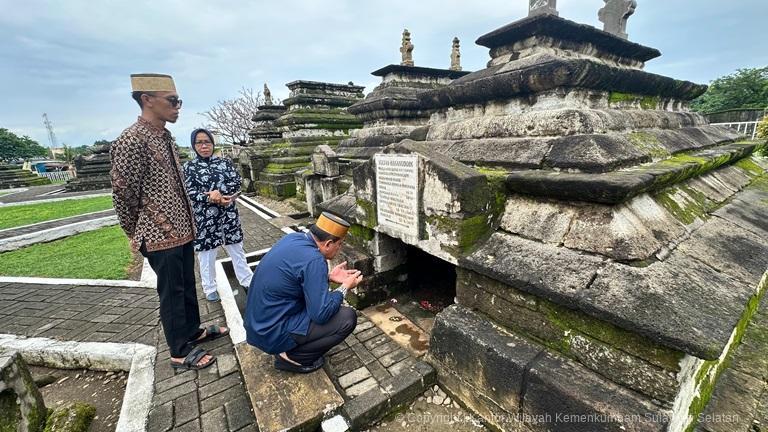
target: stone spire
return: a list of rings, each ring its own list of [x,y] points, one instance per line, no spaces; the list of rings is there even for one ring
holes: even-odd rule
[[[264,88],[263,92],[265,101],[264,104],[269,106],[273,105],[273,101],[272,98],[271,93],[266,83],[264,83]]]
[[[602,0],[607,4],[599,10],[598,16],[600,21],[604,23],[604,31],[615,35],[622,38],[627,39],[626,26],[628,18],[634,13],[638,3],[634,0]]]
[[[544,14],[549,14],[557,16],[559,15],[556,6],[557,0],[529,0],[529,17],[532,16]]]
[[[460,55],[460,42],[458,37],[454,37],[452,45],[451,58],[451,63],[450,70],[458,71],[462,70],[460,62],[461,53]]]
[[[402,35],[402,42],[400,50],[402,59],[400,64],[404,66],[414,66],[412,54],[414,47],[411,40],[410,32],[405,28]]]

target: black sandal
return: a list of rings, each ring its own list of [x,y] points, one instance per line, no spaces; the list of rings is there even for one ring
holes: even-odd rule
[[[194,349],[186,356],[181,363],[171,360],[171,366],[176,369],[193,370],[198,370],[206,368],[210,366],[216,362],[216,358],[212,356],[208,362],[201,365],[197,365],[205,356],[210,354],[208,352],[198,347]]]
[[[309,373],[319,369],[323,366],[324,362],[324,357],[319,357],[313,364],[309,365],[297,365],[286,360],[278,354],[274,356],[275,360],[274,365],[275,369],[285,371],[297,373]]]
[[[226,336],[230,333],[230,329],[228,328],[223,332],[221,331],[221,327],[216,325],[209,325],[206,329],[202,329],[205,335],[202,339],[196,339],[190,342],[194,345],[217,339]]]

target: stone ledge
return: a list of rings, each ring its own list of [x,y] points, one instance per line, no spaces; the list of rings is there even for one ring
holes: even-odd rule
[[[641,427],[628,423],[622,424],[615,419],[629,418],[634,415],[644,419],[647,414],[662,415],[669,413],[650,401],[607,381],[576,363],[552,354],[522,338],[504,332],[483,317],[455,304],[438,314],[431,343],[430,360],[435,363],[441,383],[446,385],[448,391],[491,423],[506,430],[562,430],[592,432],[607,430],[663,431],[666,425],[662,423],[645,425]],[[562,415],[579,415],[610,416],[611,421],[599,424],[571,423],[568,428],[557,420]]]
[[[677,80],[635,69],[623,69],[588,59],[567,59],[551,55],[541,55],[532,66],[529,61],[520,61],[520,68],[510,63],[490,67],[458,79],[442,89],[429,91],[419,94],[419,99],[424,109],[451,107],[472,104],[484,104],[490,101],[521,97],[558,88],[579,88],[690,100],[704,93],[708,86]]]
[[[260,432],[285,431],[304,431],[315,430],[326,415],[339,409],[344,401],[325,372],[321,370],[308,374],[293,374],[276,370],[273,366],[274,357],[264,353],[246,343],[235,344],[235,350],[240,364],[248,395],[252,404]]]
[[[660,52],[656,49],[637,44],[600,30],[592,26],[578,23],[552,15],[537,15],[539,16],[528,17],[504,26],[480,37],[476,41],[477,45],[493,48],[523,40],[533,36],[548,36],[556,38],[591,44],[602,50],[614,53],[644,62],[660,56]]]
[[[678,155],[666,160],[649,165],[604,174],[572,173],[542,170],[516,171],[508,173],[506,179],[507,188],[511,191],[530,195],[547,197],[564,200],[594,202],[608,204],[618,204],[644,192],[660,189],[703,174],[721,166],[747,157],[763,145],[753,142],[729,144],[684,155]]]

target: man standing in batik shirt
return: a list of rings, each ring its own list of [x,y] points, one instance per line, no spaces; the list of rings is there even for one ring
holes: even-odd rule
[[[135,74],[131,76],[132,96],[141,108],[141,114],[136,122],[124,131],[111,146],[113,202],[121,226],[130,240],[132,249],[141,252],[157,275],[157,287],[160,303],[160,318],[170,351],[172,368],[201,369],[215,363],[214,357],[195,345],[228,334],[229,328],[214,326],[201,330],[195,283],[192,242],[195,234],[191,208],[184,186],[184,179],[173,137],[165,127],[166,122],[176,123],[182,103],[177,94],[173,80],[170,76],[157,74]]]

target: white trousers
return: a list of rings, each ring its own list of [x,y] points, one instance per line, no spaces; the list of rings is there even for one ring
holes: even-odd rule
[[[218,248],[197,252],[203,290],[205,294],[210,294],[217,291],[217,287],[215,265]],[[232,260],[233,265],[236,277],[242,286],[249,286],[253,274],[248,265],[245,255],[242,242],[233,244],[223,246]]]

